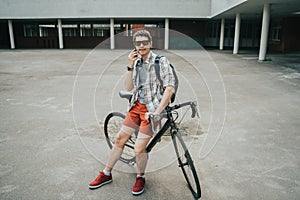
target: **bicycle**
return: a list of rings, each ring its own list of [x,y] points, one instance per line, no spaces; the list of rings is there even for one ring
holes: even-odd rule
[[[201,189],[200,184],[196,170],[191,156],[182,137],[182,135],[175,121],[178,117],[178,112],[175,110],[186,106],[190,106],[192,113],[192,118],[199,116],[197,111],[196,102],[190,102],[192,101],[165,107],[165,110],[161,116],[166,119],[163,125],[159,124],[159,130],[154,136],[149,143],[146,148],[146,152],[150,153],[153,147],[160,141],[162,137],[170,127],[170,135],[172,139],[178,162],[178,167],[180,167],[190,190],[195,198],[197,199],[201,197]],[[106,140],[110,148],[112,148],[114,143],[116,134],[120,129],[122,122],[125,118],[125,115],[119,112],[112,112],[107,115],[104,124],[104,131]],[[123,152],[119,160],[125,163],[133,165],[135,164],[135,156],[134,149],[135,139],[138,133],[138,129],[129,139],[125,145]],[[124,98],[130,100],[132,94],[128,92],[122,92],[122,90],[119,94],[121,98]],[[150,120],[152,128],[154,127],[154,116],[150,114]]]

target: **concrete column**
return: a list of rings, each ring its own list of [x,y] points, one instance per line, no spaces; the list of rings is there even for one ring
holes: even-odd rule
[[[221,21],[221,25],[220,36],[220,44],[219,49],[222,50],[223,50],[224,42],[224,35],[225,25],[225,21],[224,17]]]
[[[58,19],[58,30],[59,44],[59,49],[63,49],[64,48],[63,43],[63,36],[62,27],[62,23],[61,19]]]
[[[111,49],[115,49],[115,45],[114,32],[114,20],[112,17],[110,20],[110,47]]]
[[[94,37],[94,25],[95,24],[91,23],[91,36]]]
[[[233,54],[237,54],[239,49],[239,45],[240,29],[240,24],[241,22],[240,13],[236,13],[235,29],[234,41],[234,45]]]
[[[125,28],[126,36],[129,36],[129,26],[131,25],[127,24],[126,23]]]
[[[42,37],[43,36],[42,27],[39,27],[39,37]]]
[[[82,29],[80,25],[78,25],[79,29],[79,36],[82,37],[83,37],[83,33]]]
[[[165,32],[164,45],[164,49],[167,50],[169,49],[169,20],[167,17],[165,20]]]
[[[9,32],[10,39],[11,49],[15,49],[14,35],[13,31],[13,27],[12,20],[8,20],[8,24]]]
[[[259,60],[262,61],[266,60],[266,56],[268,40],[268,36],[270,20],[270,4],[264,4],[263,15],[262,23],[261,36],[260,45],[259,56]]]

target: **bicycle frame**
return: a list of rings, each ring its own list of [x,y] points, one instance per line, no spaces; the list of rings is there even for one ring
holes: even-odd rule
[[[168,119],[163,126],[150,142],[147,146],[146,149],[147,154],[148,153],[151,152],[152,148],[156,145],[159,140],[160,142],[160,139],[167,130],[171,125],[171,121],[172,120]]]
[[[173,129],[174,130],[177,132],[178,129],[173,118],[172,111],[188,105],[190,105],[192,109],[193,112],[192,117],[194,117],[197,113],[195,109],[196,109],[196,105],[195,102],[185,102],[187,103],[178,104],[171,107],[168,106],[166,109],[167,119],[163,126],[146,147],[146,152],[149,153],[150,153],[152,149],[160,140],[160,139],[168,129],[170,126],[171,128],[171,137],[174,133]]]

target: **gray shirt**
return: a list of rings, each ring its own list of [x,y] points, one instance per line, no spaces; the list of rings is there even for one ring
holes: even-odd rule
[[[138,70],[139,76],[139,90],[138,99],[140,103],[145,104],[144,93],[145,85],[147,77],[146,66],[143,62],[141,66],[140,65]]]

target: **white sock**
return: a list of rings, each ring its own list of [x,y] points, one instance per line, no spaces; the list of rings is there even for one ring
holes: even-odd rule
[[[106,176],[110,176],[111,172],[107,171],[104,169],[103,172]]]
[[[145,178],[145,175],[139,176],[141,175],[137,175],[137,179],[138,178],[140,177]]]

